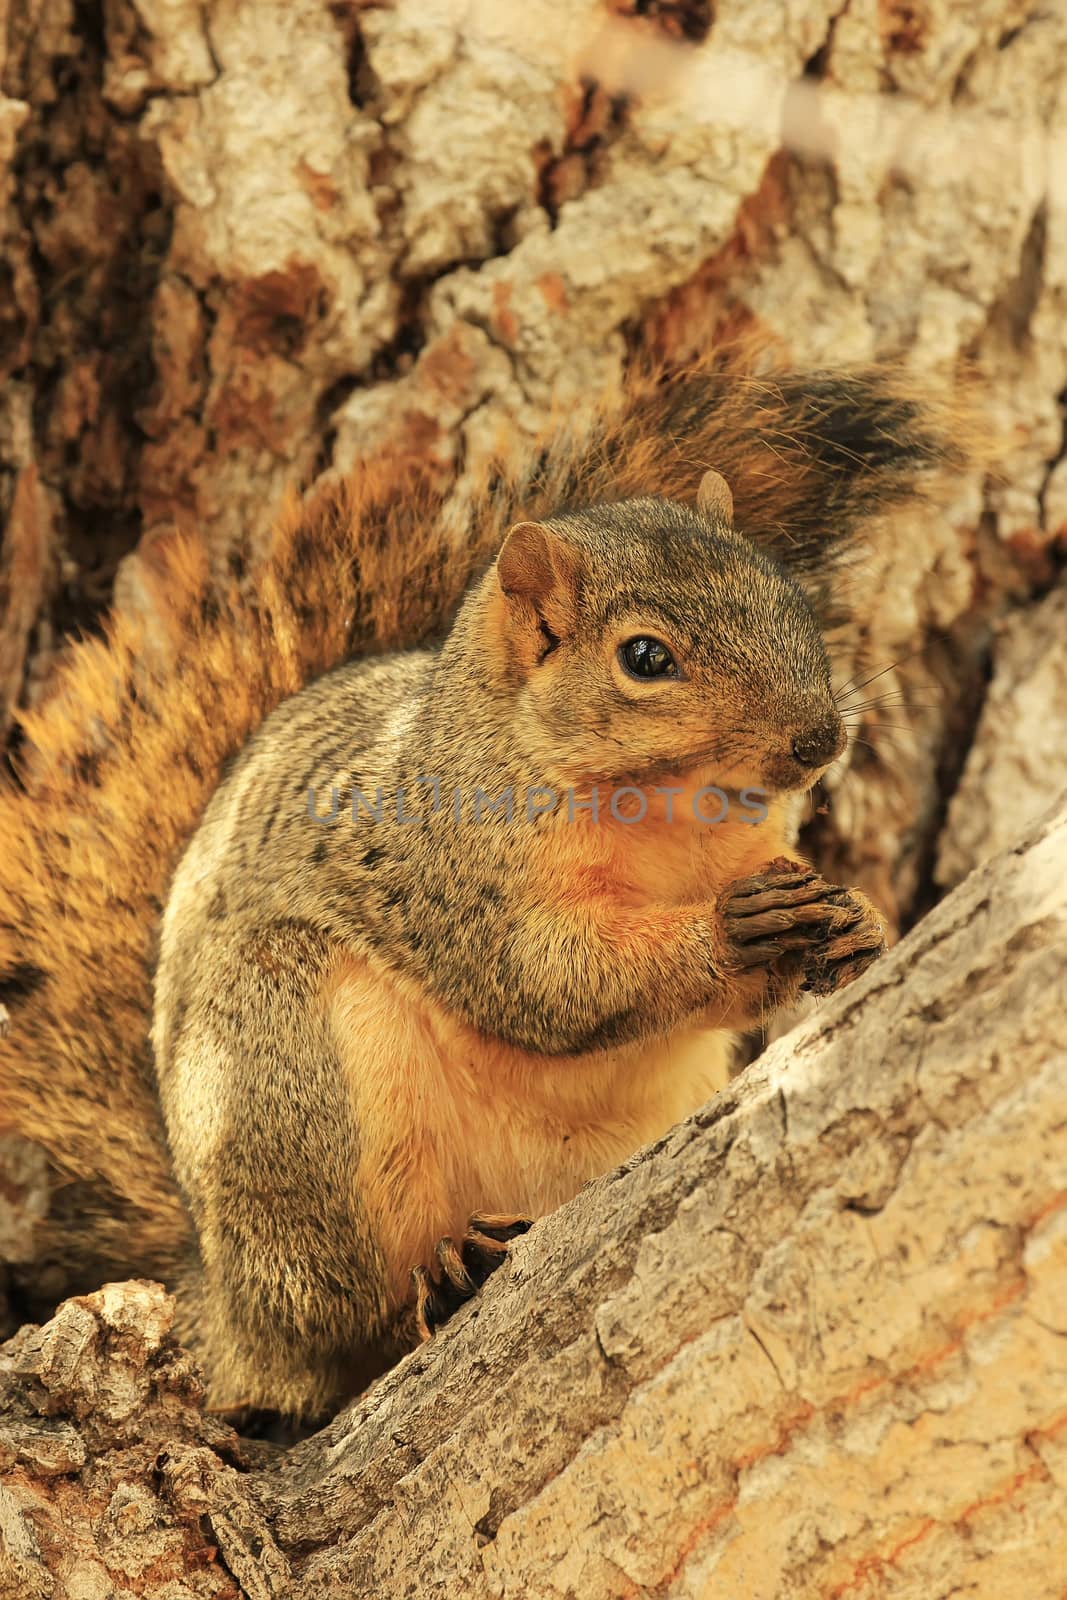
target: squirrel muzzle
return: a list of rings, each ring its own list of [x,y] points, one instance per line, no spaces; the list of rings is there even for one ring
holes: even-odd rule
[[[811,787],[828,767],[844,750],[847,740],[842,718],[834,708],[820,719],[808,722],[790,736],[788,750],[773,754],[767,762],[767,784],[777,790],[805,789]]]

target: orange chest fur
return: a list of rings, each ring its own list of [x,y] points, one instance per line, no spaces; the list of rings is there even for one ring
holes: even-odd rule
[[[631,822],[609,816],[563,825],[541,837],[531,851],[528,883],[537,899],[566,911],[588,901],[610,899],[625,907],[685,905],[711,900],[728,884],[760,868],[784,849],[783,808],[773,805],[766,820],[752,824],[729,818],[722,822],[695,822],[685,804],[676,806],[674,817],[650,816]]]

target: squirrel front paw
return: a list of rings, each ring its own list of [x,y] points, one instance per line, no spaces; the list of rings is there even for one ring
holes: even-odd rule
[[[420,1339],[425,1341],[468,1299],[473,1296],[505,1258],[509,1242],[527,1232],[532,1225],[532,1219],[516,1216],[475,1213],[469,1220],[466,1233],[459,1244],[447,1236],[439,1240],[434,1250],[434,1272],[421,1265],[413,1269],[412,1278],[415,1294],[415,1322]]]
[[[815,870],[781,857],[757,873],[731,883],[720,899],[728,962],[735,971],[746,972],[762,968],[770,974],[772,988],[794,988],[822,996],[834,992],[860,974],[886,947],[884,922],[862,893],[825,882]]]
[[[840,909],[846,919],[821,943],[812,946],[805,955],[803,990],[817,996],[830,994],[850,983],[871,965],[887,948],[885,923],[879,912],[859,890],[838,887],[828,899]]]

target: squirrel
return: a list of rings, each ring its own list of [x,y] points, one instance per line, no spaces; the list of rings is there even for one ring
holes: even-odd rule
[[[788,797],[813,785],[846,744],[826,646],[844,566],[873,514],[917,492],[923,472],[968,459],[957,408],[883,368],[752,375],[750,354],[725,353],[686,371],[635,374],[623,394],[518,461],[494,460],[466,519],[446,516],[444,488],[425,464],[388,454],[302,501],[291,495],[264,551],[247,542],[220,580],[194,536],[164,538],[140,560],[141,605],[75,648],[52,699],[22,717],[17,779],[0,792],[0,995],[12,1014],[0,1051],[0,1123],[44,1147],[54,1179],[34,1269],[10,1269],[27,1308],[114,1276],[154,1274],[179,1290],[179,1331],[205,1364],[212,1404],[317,1416],[349,1395],[475,1291],[524,1227],[698,1107],[723,1081],[735,1035],[806,989],[826,994],[861,972],[886,945],[883,919],[859,891],[830,884],[788,847]]]

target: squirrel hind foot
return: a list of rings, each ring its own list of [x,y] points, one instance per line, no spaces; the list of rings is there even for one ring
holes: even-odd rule
[[[419,1264],[411,1271],[415,1298],[415,1324],[420,1341],[424,1342],[468,1300],[473,1297],[506,1257],[510,1242],[530,1230],[532,1219],[515,1215],[474,1213],[469,1220],[466,1233],[459,1244],[447,1236],[438,1241],[433,1253],[434,1269]]]

